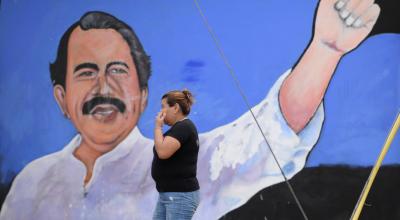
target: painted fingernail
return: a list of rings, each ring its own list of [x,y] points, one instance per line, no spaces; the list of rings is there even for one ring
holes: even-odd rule
[[[357,28],[362,26],[363,23],[361,19],[359,18],[357,18],[353,24],[352,25],[352,26]]]
[[[347,26],[351,26],[355,20],[355,19],[351,14],[350,16],[346,18],[345,23]]]
[[[342,7],[343,9],[343,7],[345,4],[345,2],[340,0],[339,1],[338,0],[334,6],[336,10],[340,10]]]
[[[345,9],[339,12],[341,18],[344,19],[348,17],[350,13],[348,10]]]

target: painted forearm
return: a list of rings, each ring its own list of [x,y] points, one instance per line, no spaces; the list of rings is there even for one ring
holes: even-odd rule
[[[292,72],[284,81],[281,87],[279,95],[279,101],[282,113],[291,128],[296,132],[300,132],[306,125],[314,114],[321,102],[337,65],[343,54],[341,51],[336,50],[320,41],[313,41],[310,45]]]

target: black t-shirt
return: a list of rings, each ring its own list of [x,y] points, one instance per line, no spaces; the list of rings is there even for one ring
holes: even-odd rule
[[[197,160],[199,148],[199,143],[197,129],[190,119],[184,119],[184,120],[176,122],[168,131],[164,133],[164,136],[170,136],[178,140],[181,146],[169,159],[160,159],[157,154],[154,146],[153,151],[154,155],[152,165],[152,176],[156,183],[156,187],[159,192],[191,192],[199,189],[198,181],[196,177],[197,167]]]

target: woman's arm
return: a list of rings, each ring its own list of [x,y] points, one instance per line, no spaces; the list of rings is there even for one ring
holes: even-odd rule
[[[164,137],[162,132],[162,128],[164,124],[165,113],[160,112],[156,117],[155,127],[154,132],[154,137],[155,149],[157,154],[160,159],[167,159],[171,157],[181,146],[180,142],[175,138],[173,137],[168,136]]]

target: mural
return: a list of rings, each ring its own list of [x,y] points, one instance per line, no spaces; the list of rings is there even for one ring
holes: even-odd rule
[[[202,6],[237,74],[268,143],[264,139],[249,111],[243,103],[223,62],[220,58],[193,2],[137,1],[128,2],[60,2],[44,1],[34,4],[21,1],[1,1],[0,79],[0,95],[4,102],[0,119],[1,139],[0,143],[1,175],[4,200],[1,208],[0,219],[151,219],[157,197],[155,186],[150,174],[153,147],[152,130],[161,95],[172,89],[189,88],[198,98],[191,117],[201,131],[198,174],[201,190],[201,202],[194,219],[247,219],[255,215],[269,219],[302,219],[301,214],[286,186],[282,174],[269,149],[273,150],[285,176],[293,181],[293,186],[311,219],[339,219],[348,218],[365,181],[368,168],[375,160],[399,107],[400,36],[391,24],[400,19],[383,14],[393,8],[379,2],[380,7],[372,1],[254,1],[248,3],[225,1],[201,1]],[[399,140],[396,139],[384,163],[393,175],[387,175],[393,185],[400,182]],[[327,182],[352,186],[354,197],[333,198],[328,187],[318,187]],[[375,217],[386,215],[389,220],[400,216],[394,202],[375,211]],[[334,210],[336,214],[325,217],[328,202],[348,205]],[[309,199],[313,194],[310,188],[319,189],[324,203]],[[94,152],[81,152],[92,148]]]

